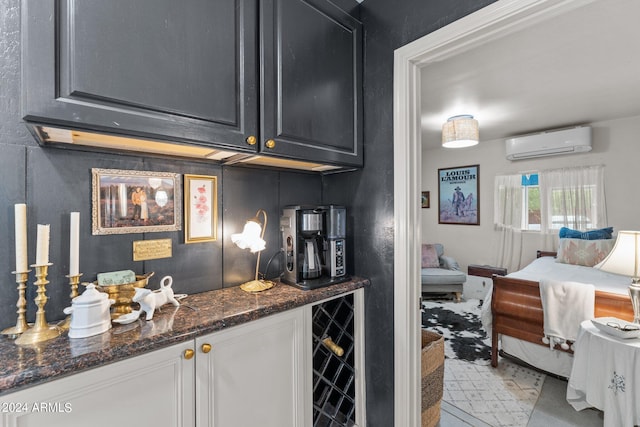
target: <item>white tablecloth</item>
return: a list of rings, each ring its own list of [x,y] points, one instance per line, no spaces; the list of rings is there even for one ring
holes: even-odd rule
[[[622,427],[640,425],[640,339],[621,339],[601,332],[588,320],[581,323],[578,338],[574,345],[574,361],[567,389],[567,401],[578,411],[589,407],[593,407],[604,411],[604,427]]]

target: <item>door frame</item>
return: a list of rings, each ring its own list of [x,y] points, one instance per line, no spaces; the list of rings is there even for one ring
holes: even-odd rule
[[[421,102],[421,70],[431,62],[441,60],[515,31],[588,4],[595,0],[500,0],[437,30],[394,51],[394,283],[394,422],[396,426],[421,426],[421,382],[420,300],[421,292],[420,277],[421,213],[420,204],[422,155],[420,106]]]

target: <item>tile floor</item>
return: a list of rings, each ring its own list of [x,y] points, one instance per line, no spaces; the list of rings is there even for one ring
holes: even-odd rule
[[[509,360],[502,359],[496,369],[488,365],[470,363],[456,359],[447,359],[445,363],[443,401],[466,413],[471,414],[485,423],[497,427],[526,426],[532,412],[536,404],[544,382],[545,375],[515,363]]]
[[[585,427],[603,427],[603,413],[594,409],[588,409],[578,412],[573,409],[565,400],[567,382],[547,375],[541,393],[526,427],[572,427],[576,426]],[[493,427],[448,403],[443,401],[441,408],[441,419],[437,426],[442,427]]]
[[[567,382],[548,375],[545,380],[539,397],[535,405],[527,426],[528,427],[603,427],[603,412],[593,409],[588,409],[578,412],[566,402],[566,392]],[[441,405],[441,419],[436,427],[495,427],[444,401]]]

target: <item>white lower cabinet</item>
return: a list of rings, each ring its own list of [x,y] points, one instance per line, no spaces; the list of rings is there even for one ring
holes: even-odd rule
[[[305,306],[196,339],[197,354],[196,359],[196,426],[225,427],[256,426],[265,427],[297,427],[310,425],[311,400],[306,398],[310,370],[305,353]]]
[[[193,348],[193,340],[149,353],[143,356],[135,357],[9,394],[0,398],[1,427],[64,427],[77,426],[100,427],[127,426],[193,426],[195,411],[194,365],[192,360],[186,360],[183,355],[185,350]]]
[[[311,401],[305,391],[309,383],[310,368],[305,355],[305,308],[303,307],[237,326],[183,343],[53,381],[0,397],[1,427],[57,427],[82,426],[99,427],[128,426],[189,427],[193,426],[230,427],[252,426],[271,427],[293,427],[310,425]]]

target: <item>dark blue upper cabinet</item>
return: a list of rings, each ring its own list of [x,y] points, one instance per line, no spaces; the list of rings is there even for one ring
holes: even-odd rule
[[[260,15],[261,48],[263,54],[261,64],[261,150],[265,153],[297,159],[311,159],[318,162],[357,166],[362,166],[362,24],[327,0],[262,0]]]
[[[27,122],[76,130],[96,131],[113,135],[174,142],[212,148],[341,166],[362,166],[362,24],[327,0],[80,0],[23,0],[23,117]]]
[[[23,4],[24,50],[23,113],[25,120],[77,129],[95,130],[116,134],[256,151],[257,147],[248,145],[245,138],[258,132],[257,10],[255,0],[200,1],[196,0],[81,0],[24,0]]]

